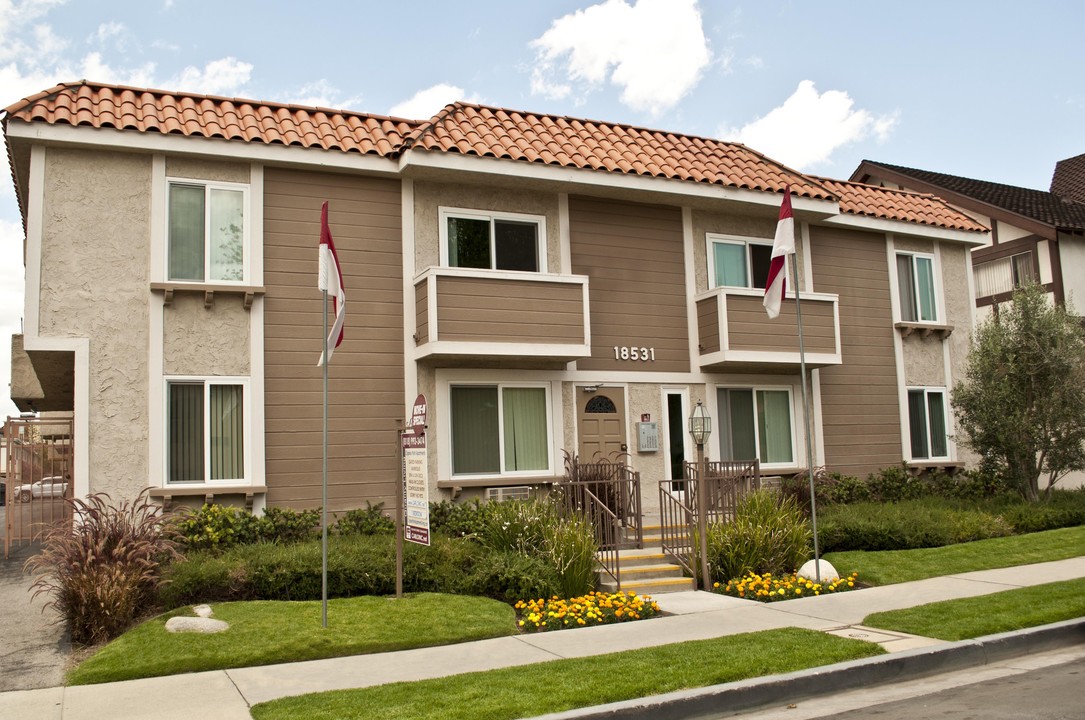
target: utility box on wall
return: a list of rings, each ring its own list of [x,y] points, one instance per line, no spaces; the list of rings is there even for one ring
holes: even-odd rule
[[[655,452],[659,450],[659,435],[657,422],[637,422],[638,436],[638,452]]]

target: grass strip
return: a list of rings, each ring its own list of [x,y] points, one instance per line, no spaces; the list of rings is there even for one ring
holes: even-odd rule
[[[230,624],[229,630],[220,634],[169,633],[164,628],[167,619],[176,615],[192,615],[190,608],[180,608],[145,622],[108,644],[69,673],[68,684],[79,685],[200,671],[300,661],[450,644],[515,634],[515,611],[507,604],[486,598],[428,593],[419,593],[401,599],[370,596],[329,600],[327,629],[321,628],[321,603],[317,601],[260,601],[213,604],[214,617]]]
[[[1085,616],[1085,578],[999,592],[983,596],[943,601],[900,610],[875,613],[863,619],[863,625],[887,630],[903,632],[949,641],[956,641],[1063,621]]]
[[[1085,525],[1016,536],[996,538],[934,548],[886,551],[855,551],[828,553],[825,557],[839,572],[845,575],[857,570],[860,581],[876,585],[892,584],[966,572],[1007,567],[1072,558],[1085,554]]]
[[[284,720],[303,717],[309,720],[349,720],[353,718],[469,720],[496,720],[526,717],[797,670],[885,653],[878,645],[797,628],[785,628],[582,658],[562,660],[415,682],[401,682],[356,690],[336,691],[285,698],[252,706],[254,720]]]

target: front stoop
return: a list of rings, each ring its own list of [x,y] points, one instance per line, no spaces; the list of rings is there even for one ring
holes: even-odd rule
[[[644,549],[619,550],[621,587],[622,592],[634,592],[640,595],[656,595],[666,593],[695,590],[694,579],[685,576],[682,567],[673,561],[662,552],[661,544],[661,530],[659,525],[649,526],[645,525],[644,530]],[[606,592],[615,592],[617,588],[613,579],[604,573],[600,573],[599,589]]]

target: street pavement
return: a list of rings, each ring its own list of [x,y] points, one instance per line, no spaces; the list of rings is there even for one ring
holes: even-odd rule
[[[1062,561],[961,574],[852,592],[765,604],[696,591],[662,595],[655,598],[668,616],[647,621],[538,634],[530,634],[434,648],[190,674],[81,687],[57,687],[0,693],[0,719],[88,720],[107,717],[118,720],[155,719],[247,720],[250,705],[286,696],[431,678],[558,659],[587,656],[780,627],[800,627],[877,642],[888,650],[890,655],[842,665],[834,675],[822,668],[786,676],[791,688],[848,688],[847,682],[886,682],[908,676],[906,671],[934,672],[1005,660],[1004,655],[1048,651],[1052,640],[1067,644],[1085,644],[1085,622],[1052,628],[1036,641],[1025,631],[983,642],[952,643],[863,627],[860,623],[867,614],[956,598],[977,596],[1026,586],[1085,577],[1085,556]],[[633,702],[623,709],[599,708],[560,714],[564,718],[582,717],[679,718],[692,695],[702,704],[716,693],[726,703],[727,687],[688,691],[646,709]],[[782,691],[764,678],[737,689],[747,697],[759,687],[767,699]]]

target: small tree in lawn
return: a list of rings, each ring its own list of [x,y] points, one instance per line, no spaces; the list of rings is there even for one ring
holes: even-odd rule
[[[1046,475],[1045,498],[1054,484],[1069,471],[1085,469],[1085,333],[1079,319],[1050,304],[1042,288],[1034,285],[1016,291],[1011,302],[978,327],[973,336],[965,380],[955,386],[952,400],[963,442],[983,457],[984,469],[1002,474],[1030,501],[1040,498],[1040,475]]]

